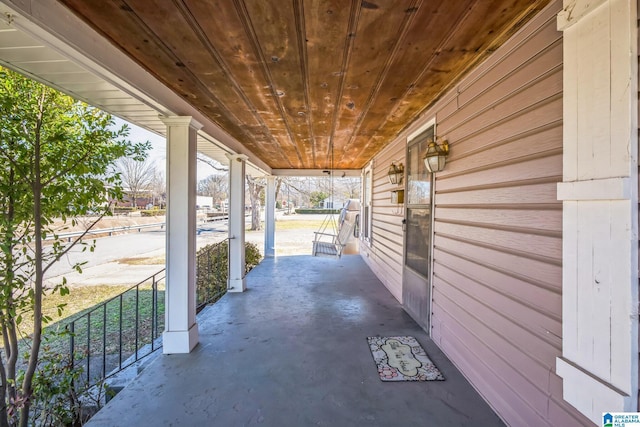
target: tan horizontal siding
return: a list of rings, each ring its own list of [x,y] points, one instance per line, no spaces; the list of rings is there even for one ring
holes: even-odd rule
[[[445,116],[437,115],[438,135],[449,139],[451,154],[447,168],[436,176],[433,305],[433,338],[510,425],[556,426],[556,419],[572,425],[590,424],[563,400],[554,363],[562,348],[562,205],[557,200],[556,187],[562,176],[562,36],[555,28],[555,11],[548,10],[506,47],[497,59],[491,59],[459,86],[455,110],[449,105]]]
[[[446,218],[450,221],[469,221],[470,217],[476,223],[486,224],[488,226],[501,226],[510,228],[521,227],[525,224],[528,229],[537,230],[542,230],[555,233],[561,233],[562,229],[562,218],[558,214],[557,209],[497,209],[499,208],[486,209],[474,207],[451,208],[439,206],[436,211],[436,216]]]
[[[560,263],[549,263],[547,259],[538,260],[493,247],[487,246],[482,247],[475,242],[470,242],[463,239],[452,239],[445,236],[439,236],[438,247],[435,253],[440,258],[440,264],[445,265],[446,254],[459,259],[458,263],[465,261],[471,262],[488,269],[487,271],[478,271],[474,277],[479,280],[481,278],[480,274],[493,275],[484,282],[491,282],[492,286],[504,293],[527,302],[533,306],[541,308],[550,316],[560,319],[558,309],[561,303],[561,288],[560,283],[562,275],[562,269]],[[499,277],[500,273],[509,277]],[[469,268],[478,268],[471,265]],[[522,297],[526,295],[526,300]]]
[[[398,140],[388,146],[374,158],[372,171],[373,175],[373,190],[372,199],[373,205],[372,218],[372,242],[370,247],[363,242],[360,247],[365,259],[375,273],[398,301],[402,301],[402,276],[403,254],[402,220],[404,212],[401,205],[391,204],[391,191],[403,187],[391,185],[388,180],[388,170],[393,160],[404,164],[405,150],[404,142]]]
[[[452,154],[451,162],[466,155],[474,154],[495,146],[500,146],[529,135],[534,135],[550,127],[562,125],[562,118],[554,113],[562,110],[562,98],[560,93],[544,100],[538,104],[532,105],[525,110],[502,117],[496,118],[493,123],[478,121],[474,127],[456,129],[445,126],[447,122],[441,123],[438,133],[446,136],[451,141],[455,141],[457,146],[457,152]],[[441,173],[443,177],[452,172],[447,168]]]
[[[561,8],[561,1],[555,2],[470,74],[394,141],[389,148],[375,158],[374,221],[373,251],[380,251],[368,261],[385,274],[402,270],[401,253],[403,236],[389,199],[392,188],[385,180],[390,161],[404,156],[406,137],[435,116],[437,137],[450,141],[451,149],[445,170],[437,174],[435,186],[432,316],[431,336],[506,422],[515,426],[592,425],[562,398],[562,382],[555,374],[555,361],[562,349],[562,205],[557,199],[557,184],[563,176],[562,149],[562,34],[556,30],[556,14]],[[391,256],[379,255],[388,250]]]

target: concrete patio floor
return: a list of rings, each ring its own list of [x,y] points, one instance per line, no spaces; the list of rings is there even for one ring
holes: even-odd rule
[[[358,255],[348,255],[339,260],[301,256],[280,257],[265,260],[247,275],[248,290],[242,294],[229,294],[199,315],[200,343],[191,354],[160,356],[90,421],[89,426],[304,426],[503,426],[502,422],[423,331],[405,312]],[[447,381],[417,382],[381,382],[365,337],[376,336],[411,335],[416,337]]]

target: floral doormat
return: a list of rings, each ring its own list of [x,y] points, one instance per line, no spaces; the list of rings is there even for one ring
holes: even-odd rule
[[[424,350],[414,337],[408,336],[395,336],[393,337],[369,337],[367,338],[374,360],[377,365],[380,378],[383,381],[424,381],[445,380],[440,372],[429,358]]]

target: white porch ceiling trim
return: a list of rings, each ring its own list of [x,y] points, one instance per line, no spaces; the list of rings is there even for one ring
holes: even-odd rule
[[[137,64],[124,55],[55,0],[22,1],[0,0],[0,64],[22,74],[159,135],[166,136],[166,129],[159,116],[190,115],[205,125],[198,135],[198,152],[223,164],[229,164],[225,153],[239,153],[248,155],[247,171],[250,175],[261,176],[270,173],[270,168],[220,128],[159,82]],[[118,76],[107,67],[100,64],[108,64],[119,72]]]

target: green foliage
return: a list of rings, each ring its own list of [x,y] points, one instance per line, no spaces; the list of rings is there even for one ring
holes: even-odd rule
[[[258,247],[256,244],[249,242],[245,242],[245,272],[248,273],[252,269],[259,264],[262,259],[262,256]]]
[[[0,390],[0,400],[21,402],[20,425],[28,425],[30,402],[37,401],[35,385],[43,323],[52,322],[52,318],[42,314],[42,298],[45,293],[68,293],[66,280],[49,289],[44,288],[43,279],[48,269],[76,245],[82,245],[84,250],[93,250],[95,243],[82,243],[82,236],[71,242],[56,237],[63,230],[54,228],[54,220],[61,218],[66,224],[75,225],[79,217],[89,214],[101,216],[110,214],[110,201],[122,199],[123,192],[120,177],[113,166],[116,160],[125,156],[143,160],[150,144],[133,144],[127,140],[128,127],[112,130],[114,122],[110,115],[10,71],[0,68],[0,325],[6,351],[0,355],[0,374],[7,378]],[[24,315],[32,315],[34,327],[29,339],[31,348],[23,378],[16,378],[16,367],[19,353],[17,331]],[[0,410],[0,426],[7,425],[7,414]],[[45,249],[42,242],[51,237],[51,244]],[[82,263],[72,267],[82,273]]]
[[[313,207],[321,207],[324,201],[325,200],[330,196],[329,194],[323,191],[315,191],[310,193],[310,202]]]
[[[46,343],[42,349],[38,368],[33,380],[32,421],[33,425],[52,426],[63,426],[80,425],[80,420],[82,413],[82,404],[79,398],[78,388],[79,380],[82,374],[82,369],[74,365],[68,353],[55,352]],[[60,338],[68,340],[70,335],[66,332],[46,338]]]
[[[277,201],[276,202],[276,209],[282,209],[282,204],[279,200]]]
[[[226,240],[215,244],[208,245],[202,248],[197,252],[196,263],[196,284],[197,304],[199,307],[205,304],[215,302],[226,293],[228,276],[228,254],[229,250],[228,241]],[[245,242],[245,273],[247,273],[254,267],[260,263],[262,256],[258,247],[253,243]]]
[[[127,206],[117,206],[112,208],[113,213],[118,214],[126,214],[135,211],[136,209],[135,207]]]
[[[145,217],[158,216],[162,216],[166,214],[166,210],[162,209],[154,209],[150,210],[144,210],[140,211],[141,216]]]
[[[295,210],[296,214],[339,214],[341,211],[341,209],[324,209],[318,208],[312,209],[298,208]]]

